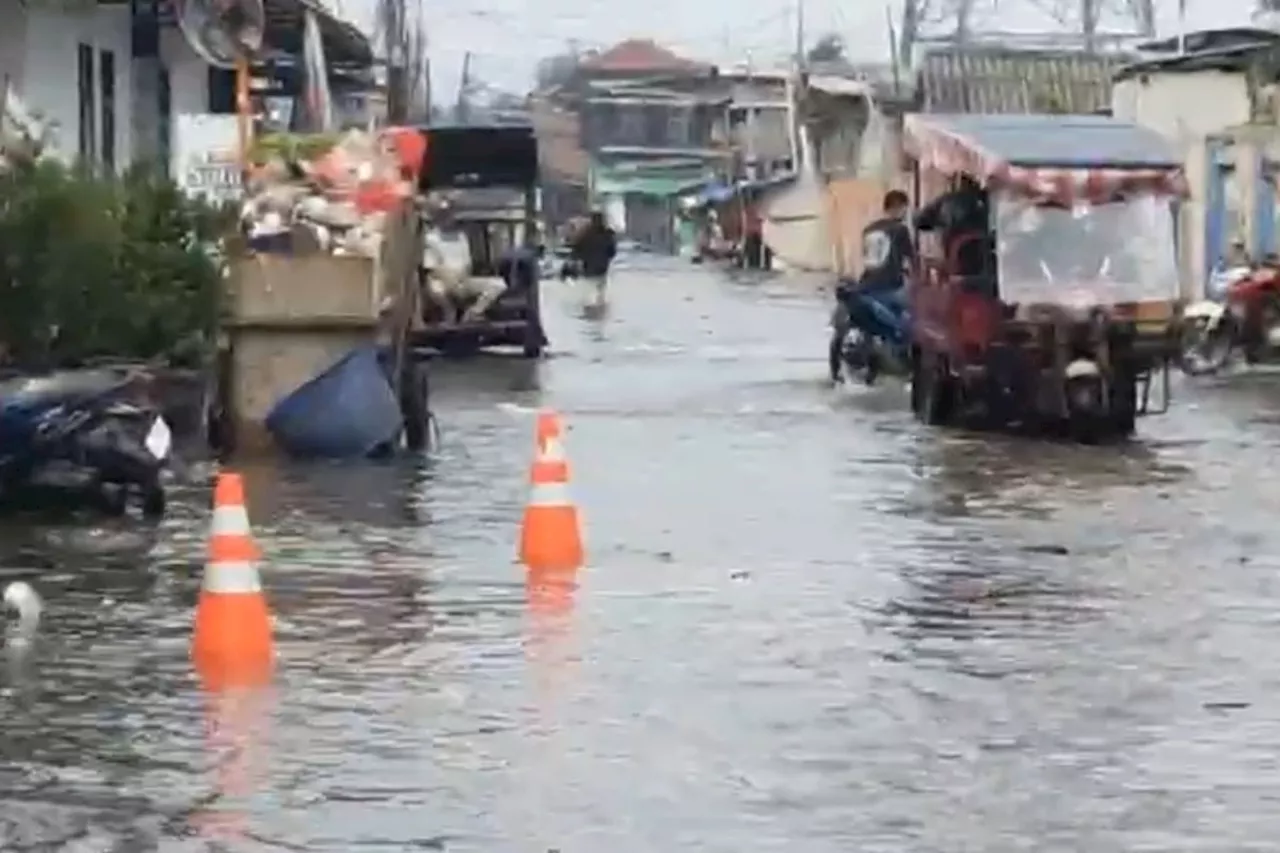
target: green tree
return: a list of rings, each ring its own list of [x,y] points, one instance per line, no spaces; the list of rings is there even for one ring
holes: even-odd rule
[[[810,63],[837,62],[846,60],[844,39],[836,33],[828,33],[820,38],[806,54],[806,60]]]

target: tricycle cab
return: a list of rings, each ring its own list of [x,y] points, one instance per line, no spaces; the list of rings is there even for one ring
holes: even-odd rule
[[[1135,416],[1167,409],[1169,366],[1177,357],[1177,322],[1180,309],[1174,203],[1186,191],[1176,159],[1156,134],[1107,117],[1060,116],[907,116],[904,140],[913,160],[917,199],[926,203],[918,215],[920,257],[909,288],[913,319],[912,406],[924,420],[937,423],[972,415],[998,425],[1064,425],[1083,435],[1130,434]]]
[[[426,150],[419,186],[421,194],[443,193],[451,199],[459,224],[468,238],[473,261],[472,276],[503,278],[508,288],[479,321],[446,325],[437,306],[423,299],[423,322],[413,335],[417,345],[456,354],[468,354],[490,346],[518,346],[528,358],[540,355],[546,342],[541,319],[539,278],[541,245],[538,232],[538,147],[531,126],[462,126],[425,128]]]

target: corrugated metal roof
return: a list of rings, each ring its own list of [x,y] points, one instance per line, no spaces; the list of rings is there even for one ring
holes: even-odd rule
[[[934,113],[1024,113],[1049,112],[1079,114],[1093,113],[1110,107],[1112,74],[1133,57],[1118,55],[1089,54],[1077,51],[1023,50],[985,46],[946,48],[930,50],[923,58],[919,75],[919,89],[923,111]]]
[[[1147,128],[1108,117],[1089,115],[1018,115],[935,114],[920,117],[926,123],[960,137],[1012,166],[1031,167],[1087,168],[1112,166],[1130,168],[1172,168],[1181,165],[1180,159],[1161,135]]]

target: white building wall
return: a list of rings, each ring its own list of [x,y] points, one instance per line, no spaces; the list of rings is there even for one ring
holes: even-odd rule
[[[1244,74],[1219,71],[1167,71],[1135,75],[1116,82],[1112,92],[1112,107],[1114,116],[1152,129],[1164,136],[1181,154],[1191,196],[1184,204],[1179,226],[1181,250],[1180,264],[1183,294],[1189,298],[1201,293],[1205,252],[1205,191],[1207,176],[1206,139],[1247,123],[1250,117],[1250,103]],[[1237,178],[1245,180],[1252,177],[1239,172]]]
[[[134,60],[131,56],[131,28],[129,4],[107,6],[69,1],[59,4],[19,3],[15,0],[0,0],[0,13],[6,17],[0,31],[0,81],[7,78],[28,108],[53,124],[55,154],[68,163],[78,160],[80,131],[78,52],[80,44],[91,45],[94,55],[94,121],[99,155],[103,149],[101,89],[102,50],[113,51],[115,68],[115,156],[117,169],[124,169],[138,159],[155,157],[158,143],[159,89],[156,60]],[[160,61],[169,72],[171,114],[208,112],[208,73],[206,64],[189,48],[178,29],[168,26],[160,31]]]
[[[208,88],[208,65],[194,53],[179,30],[173,27],[162,29],[160,41],[160,57],[168,69],[170,80],[171,109],[173,114],[184,113],[196,114],[209,112]]]
[[[129,4],[112,6],[27,3],[25,9],[25,56],[17,90],[29,108],[40,113],[56,127],[54,145],[57,155],[70,162],[79,157],[79,129],[78,48],[82,43],[92,46],[94,53],[94,110],[98,150],[102,151],[101,88],[101,50],[114,52],[115,76],[115,117],[114,140],[117,166],[123,168],[131,162],[133,149],[132,126],[131,30]],[[4,7],[20,4],[5,2]],[[12,14],[22,15],[16,8]]]

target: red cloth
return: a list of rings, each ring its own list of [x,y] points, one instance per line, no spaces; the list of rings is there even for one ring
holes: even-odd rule
[[[402,175],[409,180],[416,181],[423,168],[428,146],[427,139],[424,133],[416,129],[404,127],[386,128],[382,133],[382,138],[395,153]]]

